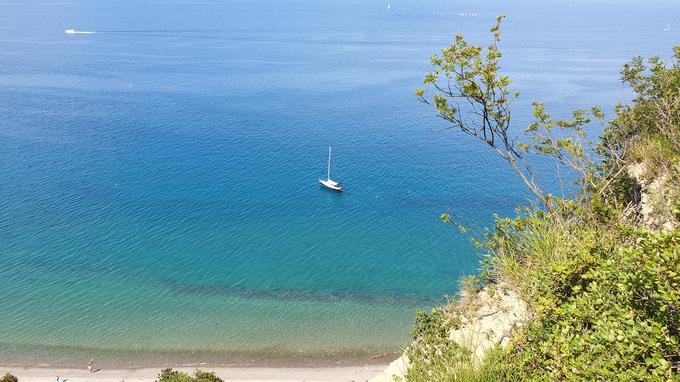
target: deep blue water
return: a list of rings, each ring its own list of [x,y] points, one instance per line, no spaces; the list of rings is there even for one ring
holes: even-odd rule
[[[543,100],[556,116],[565,116],[570,109],[598,104],[610,113],[615,101],[626,101],[630,95],[617,79],[621,65],[635,55],[668,55],[680,39],[680,2],[580,1],[517,2],[391,1],[389,13],[385,1],[131,1],[3,1],[0,5],[0,334],[0,361],[43,360],[68,363],[86,354],[140,352],[147,354],[202,352],[227,362],[234,353],[336,357],[398,351],[408,341],[415,310],[435,305],[457,290],[457,277],[477,271],[479,255],[467,238],[439,221],[440,213],[453,210],[467,224],[480,229],[493,223],[493,213],[508,215],[530,197],[513,173],[485,147],[450,131],[413,97],[431,56],[461,32],[475,42],[486,42],[495,16],[505,12],[503,68],[523,95],[513,112],[517,129],[527,126],[532,100]],[[341,195],[320,189],[317,179],[325,174],[327,147],[334,147],[334,178],[347,186]],[[554,165],[539,162],[546,186],[557,193],[570,193],[570,186],[551,175]],[[96,34],[68,36],[63,29],[73,27]],[[668,21],[674,30],[662,31]]]

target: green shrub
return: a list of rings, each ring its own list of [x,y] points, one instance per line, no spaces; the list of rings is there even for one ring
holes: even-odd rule
[[[481,365],[475,365],[469,352],[448,339],[449,331],[460,324],[446,308],[436,308],[429,314],[419,311],[413,331],[415,342],[406,352],[413,363],[406,377],[410,381],[590,381],[679,381],[680,355],[680,229],[664,233],[633,232],[625,225],[610,225],[607,233],[599,226],[557,223],[544,215],[533,215],[500,222],[491,245],[496,256],[503,254],[506,263],[489,262],[507,273],[510,268],[515,274],[514,286],[523,292],[536,317],[522,329],[508,349],[490,352]],[[460,303],[447,309],[460,309]]]
[[[575,111],[571,120],[552,119],[541,103],[534,103],[535,122],[525,130],[532,142],[503,141],[509,125],[508,108],[510,79],[503,75],[497,80],[500,52],[494,42],[486,48],[468,43],[460,34],[452,45],[430,59],[434,69],[425,76],[424,85],[434,87],[434,97],[426,99],[424,89],[416,90],[419,100],[435,108],[437,115],[462,132],[482,140],[505,159],[544,205],[520,210],[515,219],[497,218],[494,229],[479,246],[487,250],[481,279],[462,279],[463,299],[447,307],[435,308],[430,315],[419,311],[413,331],[414,342],[406,352],[412,364],[406,376],[411,381],[680,381],[680,227],[673,232],[655,233],[636,230],[672,226],[673,220],[680,220],[680,45],[675,47],[671,60],[635,58],[623,67],[620,79],[634,91],[631,104],[617,104],[613,118],[607,123],[599,108]],[[448,339],[451,329],[461,324],[455,317],[465,315],[468,298],[485,283],[505,282],[524,299],[533,318],[515,332],[508,348],[489,351],[480,365],[467,350]],[[560,199],[544,193],[523,155],[527,152],[545,154],[579,173],[579,193],[572,199]],[[655,219],[640,223],[635,211],[642,189],[627,173],[632,164],[644,163],[645,182],[659,181],[661,190],[645,190]],[[586,125],[594,118],[603,123],[603,134],[595,145],[584,140]],[[487,119],[478,122],[476,103],[494,116],[495,125]],[[474,111],[460,113],[457,99],[468,99]],[[492,30],[495,42],[499,42],[500,17]],[[568,136],[552,135],[556,127]],[[446,213],[441,220],[456,225]],[[592,150],[600,156],[596,159],[589,157]],[[499,148],[497,138],[506,144]]]
[[[206,372],[198,371],[195,373],[194,380],[196,382],[223,382],[223,380],[218,377],[212,372]]]
[[[166,368],[161,371],[156,382],[222,382],[224,381],[211,372],[204,372],[199,370],[195,371],[193,377],[186,373],[174,370],[170,368]]]
[[[602,261],[595,264],[570,281],[571,289],[554,295],[557,299],[538,313],[537,319],[524,330],[506,359],[522,371],[522,380],[533,381],[551,380],[582,381],[602,380],[641,381],[679,380],[680,352],[680,229],[670,233],[640,234],[636,243],[622,246],[612,253],[601,253]]]
[[[13,375],[9,373],[6,373],[1,379],[0,377],[0,382],[18,382],[18,378]]]
[[[161,371],[156,382],[191,382],[191,377],[187,374],[183,372],[176,371],[170,368],[166,368]]]
[[[414,339],[429,338],[439,339],[444,337],[447,335],[446,328],[444,324],[445,320],[444,314],[440,308],[436,308],[429,314],[421,310],[416,312],[416,318],[414,326],[412,329],[412,335]]]
[[[515,372],[512,365],[507,364],[505,359],[500,356],[504,352],[499,349],[488,353],[483,364],[476,364],[470,351],[450,341],[434,343],[421,343],[408,349],[407,355],[411,361],[410,367],[406,375],[406,380],[412,382],[473,382],[491,382],[514,381]]]

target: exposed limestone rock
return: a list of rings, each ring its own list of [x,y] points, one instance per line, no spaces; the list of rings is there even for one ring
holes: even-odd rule
[[[643,162],[627,166],[627,174],[639,185],[640,189],[638,204],[635,207],[636,211],[640,216],[642,222],[648,229],[655,230],[669,230],[674,228],[678,223],[672,212],[673,207],[672,204],[675,195],[673,195],[674,189],[671,185],[672,180],[670,175],[666,172],[654,176],[650,174],[647,167]]]
[[[379,375],[367,381],[368,382],[404,382],[406,373],[409,367],[409,361],[407,356],[404,354],[396,360],[389,364],[387,368]]]
[[[486,351],[498,345],[505,347],[510,343],[512,331],[523,324],[530,317],[527,305],[520,297],[505,284],[496,284],[485,287],[475,295],[469,296],[462,302],[468,305],[462,318],[462,323],[458,328],[451,331],[449,337],[453,341],[460,345],[469,349],[475,356],[478,362],[483,360]]]
[[[450,331],[449,338],[460,346],[467,347],[473,354],[477,362],[483,360],[486,351],[498,345],[505,348],[510,343],[513,331],[531,317],[527,305],[505,282],[488,286],[474,293],[462,294],[460,302],[456,307],[456,311],[461,323],[457,328]],[[403,382],[409,366],[409,361],[405,354],[398,359],[391,363],[383,373],[367,382]]]

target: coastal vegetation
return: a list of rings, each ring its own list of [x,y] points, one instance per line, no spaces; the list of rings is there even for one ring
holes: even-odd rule
[[[414,343],[404,352],[410,365],[404,377],[409,381],[582,381],[605,380],[630,381],[680,381],[680,127],[680,45],[675,47],[670,59],[636,57],[622,68],[621,79],[634,93],[631,103],[617,105],[609,120],[598,107],[576,110],[567,119],[553,119],[542,102],[533,103],[533,122],[520,131],[511,122],[511,105],[521,95],[511,89],[511,79],[501,73],[500,31],[502,16],[491,29],[493,42],[486,46],[471,44],[459,33],[453,44],[431,59],[433,70],[424,76],[425,88],[416,90],[418,99],[428,105],[453,129],[476,139],[491,148],[512,167],[539,203],[518,209],[515,218],[496,218],[495,226],[476,242],[485,255],[479,276],[464,278],[460,298],[429,313],[418,312],[413,330]],[[543,186],[531,163],[540,156],[570,168],[576,179],[576,195],[568,198],[553,196]],[[492,345],[479,345],[495,335],[495,327],[484,328],[473,343],[460,334],[482,320],[509,308],[501,302],[516,295],[521,303],[512,319],[498,322],[512,323],[512,331],[495,337]],[[588,140],[592,126],[602,131],[599,139]],[[443,214],[443,221],[462,227],[451,215]]]
[[[162,369],[155,382],[225,382],[214,373],[212,372],[206,372],[199,370],[195,371],[194,375],[190,375],[184,372],[177,371],[170,368]]]
[[[0,378],[0,382],[18,382],[18,378],[15,376],[9,373],[6,373],[5,375]]]

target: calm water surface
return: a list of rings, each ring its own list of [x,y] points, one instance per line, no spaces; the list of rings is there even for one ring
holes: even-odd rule
[[[486,147],[447,131],[413,95],[428,67],[428,58],[461,31],[474,41],[486,41],[494,16],[505,12],[504,67],[524,96],[514,111],[518,130],[528,122],[530,102],[542,99],[557,116],[575,107],[598,104],[610,111],[615,101],[630,97],[618,81],[619,66],[634,55],[668,55],[680,38],[680,6],[676,1],[632,2],[575,1],[517,2],[391,1],[363,1],[159,1],[4,1],[0,5],[0,363],[77,363],[92,354],[137,365],[141,358],[228,362],[263,359],[364,359],[371,354],[396,352],[407,343],[415,309],[427,309],[456,291],[458,276],[476,272],[479,256],[468,240],[437,220],[440,212],[453,211],[474,228],[489,225],[495,212],[508,215],[529,197],[512,173]],[[327,145],[334,145],[334,176],[347,186],[342,195],[321,190],[316,180],[325,173]],[[546,177],[545,183],[556,192],[570,192],[557,179]],[[73,27],[96,34],[68,36],[63,29]],[[556,168],[539,164],[547,174]],[[674,30],[662,31],[668,21]]]

